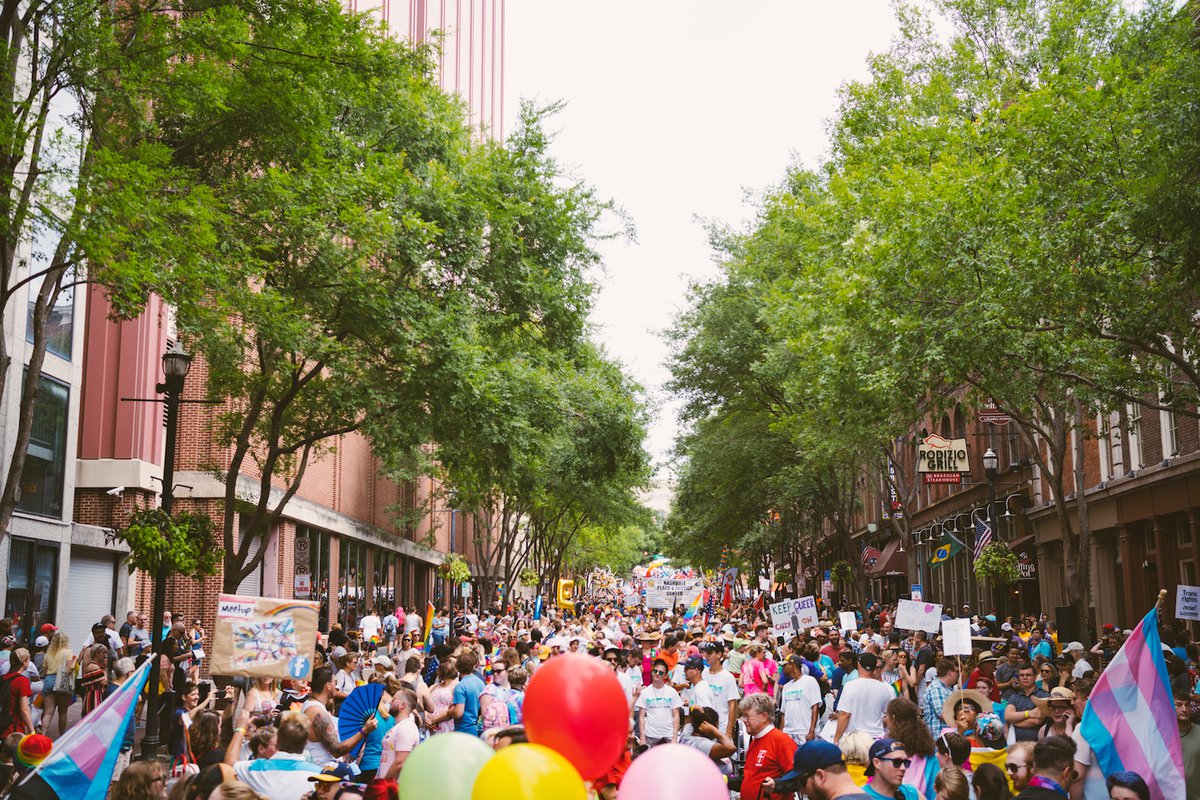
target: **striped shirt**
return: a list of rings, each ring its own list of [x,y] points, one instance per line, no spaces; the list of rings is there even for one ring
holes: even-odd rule
[[[936,678],[929,683],[922,700],[922,711],[924,720],[933,737],[937,738],[947,726],[942,716],[943,707],[948,697],[953,693],[954,689],[948,686],[940,678]]]

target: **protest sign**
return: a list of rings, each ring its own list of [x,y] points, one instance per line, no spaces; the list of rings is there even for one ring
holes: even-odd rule
[[[1176,618],[1184,620],[1200,621],[1200,587],[1185,585],[1178,585],[1177,592]]]
[[[797,635],[804,630],[815,626],[818,622],[818,616],[814,597],[809,596],[800,598],[789,599],[769,605],[772,623],[778,635],[785,637]]]
[[[839,613],[840,626],[841,630],[844,634],[857,630],[857,619],[854,611],[843,611]]]
[[[310,679],[315,653],[319,603],[315,602],[221,594],[219,598],[213,637],[213,650],[210,668],[212,674],[304,680]]]
[[[942,621],[942,631],[944,650],[944,655],[972,655],[972,646],[970,626],[970,620],[965,618]]]
[[[914,630],[922,630],[931,633],[938,632],[941,622],[942,608],[940,604],[917,602],[909,600],[900,599],[898,603],[895,627],[899,629]]]

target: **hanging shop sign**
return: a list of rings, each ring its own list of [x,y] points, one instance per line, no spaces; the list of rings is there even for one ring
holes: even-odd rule
[[[947,439],[935,433],[925,438],[918,447],[918,473],[922,474],[926,483],[959,484],[962,479],[962,474],[971,472],[966,439]]]
[[[997,426],[1006,426],[1011,420],[1010,416],[1001,410],[994,399],[989,399],[979,414],[979,420]]]

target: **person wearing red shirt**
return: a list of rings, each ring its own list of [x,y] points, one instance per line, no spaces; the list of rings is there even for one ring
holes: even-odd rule
[[[797,745],[791,738],[773,725],[775,708],[772,697],[767,694],[747,695],[740,703],[739,710],[751,739],[746,756],[744,774],[741,785],[741,796],[747,798],[759,798],[764,780],[778,778],[791,770]]]
[[[970,676],[967,683],[967,688],[976,688],[979,678],[985,678],[989,687],[988,697],[994,702],[1000,702],[1000,691],[994,676],[998,659],[991,652],[985,652],[980,658]]]
[[[33,732],[30,704],[33,693],[30,682],[23,670],[30,657],[28,651],[23,648],[14,648],[10,654],[10,666],[6,675],[0,676],[0,680],[9,684],[9,711],[11,715],[11,723],[0,733],[0,737],[15,733],[27,734]]]

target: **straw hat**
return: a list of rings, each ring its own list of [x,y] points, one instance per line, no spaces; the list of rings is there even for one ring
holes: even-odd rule
[[[635,638],[639,641],[644,642],[652,642],[657,641],[660,637],[660,633],[653,631],[647,631],[638,634]]]
[[[1049,691],[1049,696],[1044,698],[1038,697],[1034,697],[1030,698],[1042,713],[1048,717],[1050,714],[1050,703],[1057,701],[1065,701],[1073,704],[1075,696],[1073,691],[1065,687],[1054,687]]]
[[[955,712],[956,706],[963,701],[969,702],[978,707],[980,713],[990,710],[992,706],[991,700],[976,689],[966,689],[952,692],[947,698],[943,705],[942,716],[949,726],[956,727],[957,723]]]

